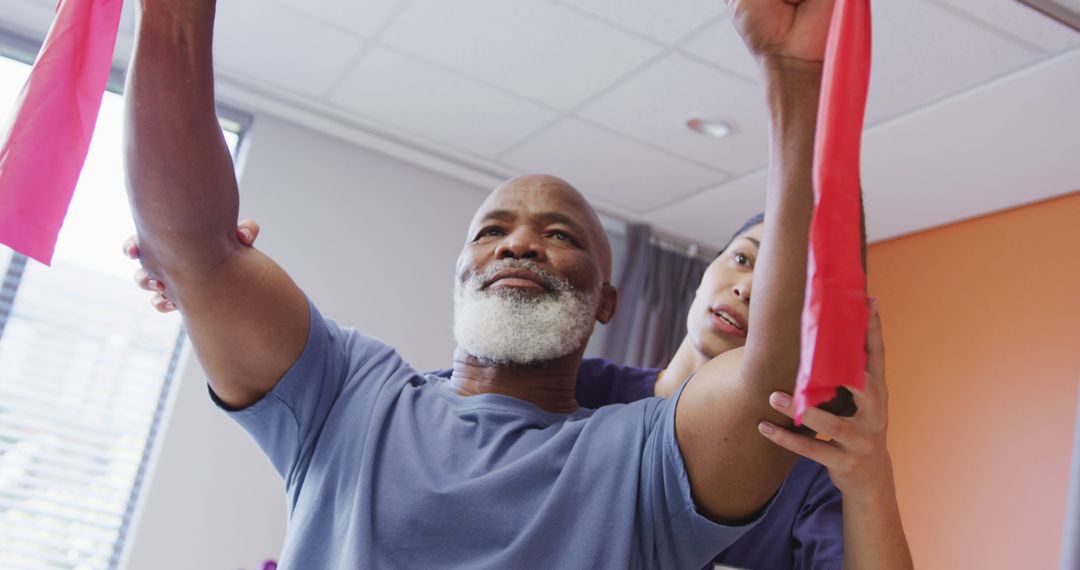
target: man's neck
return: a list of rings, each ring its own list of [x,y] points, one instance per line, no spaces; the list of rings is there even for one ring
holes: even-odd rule
[[[575,397],[576,378],[584,351],[583,347],[569,355],[536,365],[493,365],[484,363],[458,348],[455,352],[453,372],[450,381],[455,392],[463,396],[473,396],[483,394],[499,394],[527,401],[546,411],[557,413],[569,413],[579,409]]]

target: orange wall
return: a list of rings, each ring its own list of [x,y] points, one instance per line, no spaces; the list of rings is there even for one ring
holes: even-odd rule
[[[869,252],[870,290],[879,300],[887,344],[887,379],[890,390],[890,442],[904,523],[918,569],[1057,569],[1060,555],[1080,372],[1080,191],[1063,197],[872,245]]]

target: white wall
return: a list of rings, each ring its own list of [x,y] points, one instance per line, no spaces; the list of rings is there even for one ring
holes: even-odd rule
[[[452,348],[452,272],[471,217],[487,192],[268,116],[259,116],[252,130],[242,167],[241,215],[259,221],[263,228],[257,244],[287,270],[326,315],[396,345],[407,360],[420,369],[450,367]],[[268,462],[243,431],[210,404],[199,365],[191,358],[182,369],[178,388],[135,526],[127,567],[133,569],[255,569],[264,559],[277,557],[284,531],[285,517],[283,485]]]

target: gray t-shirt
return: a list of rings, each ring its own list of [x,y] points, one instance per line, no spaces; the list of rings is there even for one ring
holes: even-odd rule
[[[498,395],[460,396],[441,378],[416,372],[388,345],[324,319],[312,305],[310,335],[302,355],[271,392],[253,406],[228,413],[252,435],[287,483],[289,521],[280,567],[286,569],[405,568],[700,568],[752,526],[717,525],[697,513],[673,429],[676,399],[652,399],[565,414],[548,413],[525,401]]]

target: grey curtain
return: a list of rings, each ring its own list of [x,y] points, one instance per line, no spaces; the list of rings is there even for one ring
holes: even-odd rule
[[[652,232],[648,225],[629,225],[627,233],[627,244],[622,269],[616,283],[620,293],[619,304],[615,317],[609,324],[600,351],[601,356],[618,363],[631,366],[661,368],[666,366],[686,334],[686,316],[695,291],[708,264],[702,260],[665,249],[651,243]]]

